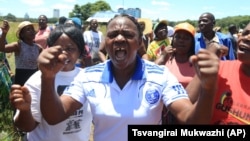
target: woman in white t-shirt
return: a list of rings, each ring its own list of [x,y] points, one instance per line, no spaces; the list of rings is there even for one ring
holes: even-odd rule
[[[12,104],[17,110],[14,119],[14,123],[17,128],[22,131],[27,133],[27,139],[31,141],[62,141],[75,140],[88,141],[91,133],[92,117],[90,110],[89,104],[84,105],[75,112],[70,115],[67,119],[55,125],[50,125],[44,120],[42,111],[40,110],[44,107],[40,107],[41,91],[41,79],[44,75],[41,75],[41,71],[37,71],[27,80],[24,86],[16,85],[12,85],[10,96],[10,100]],[[45,49],[51,52],[56,52],[56,50],[60,50],[64,54],[66,54],[68,59],[65,62],[64,68],[60,72],[55,75],[55,90],[60,97],[66,87],[70,85],[71,81],[73,81],[75,77],[81,69],[80,67],[75,67],[75,63],[80,55],[86,55],[85,45],[81,30],[77,29],[75,26],[63,25],[55,28],[51,33],[47,41],[49,48]],[[47,57],[49,58],[52,56],[48,55]]]

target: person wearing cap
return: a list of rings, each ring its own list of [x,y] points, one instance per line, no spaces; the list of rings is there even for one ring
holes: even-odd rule
[[[170,45],[170,41],[167,35],[168,35],[167,22],[166,20],[163,20],[158,23],[155,24],[153,29],[154,31],[154,36],[155,36],[153,40],[149,45],[147,49],[146,58],[144,54],[144,58],[151,61],[155,61],[161,54],[165,47],[169,46]]]
[[[164,49],[164,51],[161,55],[155,62],[157,64],[161,65],[165,65],[170,71],[172,73],[176,76],[179,82],[186,88],[187,86],[192,80],[196,73],[195,68],[196,67],[192,65],[189,60],[191,56],[195,55],[195,35],[196,31],[194,27],[194,26],[187,22],[183,22],[178,24],[174,27],[174,32],[172,40],[171,45],[170,47]],[[162,120],[163,124],[174,124],[178,122],[172,115],[172,114],[167,112],[165,108],[163,111],[163,118]],[[226,49],[226,46],[221,48]],[[208,49],[211,50],[209,45]]]
[[[145,32],[146,27],[146,23],[143,19],[139,19],[138,22],[140,24],[142,32],[143,32],[143,36],[142,37],[145,48],[147,50],[149,43],[150,45],[151,40],[149,36],[146,35],[149,34]]]
[[[191,56],[195,54],[195,39],[194,41],[195,30],[194,26],[187,22],[177,24],[174,28],[175,32],[174,32],[171,44],[172,45],[167,48],[165,48],[160,57],[155,61],[156,63],[161,65],[165,65],[169,68],[171,72],[175,74],[180,83],[185,87],[186,87],[190,80],[191,80],[195,73],[195,71],[192,65],[191,66],[189,60],[190,56]]]
[[[82,28],[82,23],[80,18],[76,17],[72,17],[72,18],[65,19],[67,20],[63,23],[66,24],[67,26],[67,24],[76,26],[77,28],[81,30]]]
[[[40,15],[38,18],[38,24],[39,28],[35,36],[35,37],[34,41],[38,44],[40,44],[44,49],[47,48],[47,39],[50,33],[53,29],[52,27],[48,26],[48,20],[46,16],[47,15]]]
[[[88,54],[87,57],[84,57],[80,56],[78,60],[77,60],[75,65],[82,68],[89,66],[93,65],[92,64],[91,56],[90,54],[90,50],[87,44],[84,46],[88,53],[86,54]],[[66,25],[70,25],[74,26],[82,32],[82,23],[80,18],[76,17],[70,17],[72,18],[68,18],[65,22],[64,24]],[[84,37],[83,37],[85,42],[86,44],[86,41]]]
[[[174,28],[174,31],[172,40],[171,45],[170,47],[165,48],[160,56],[155,62],[156,64],[163,65],[167,66],[169,68],[170,72],[174,74],[177,78],[180,83],[181,83],[185,88],[188,84],[192,79],[195,74],[195,70],[192,64],[191,66],[189,60],[190,56],[191,56],[195,54],[195,39],[194,41],[195,30],[194,26],[187,22],[177,24]],[[162,120],[162,124],[171,124],[176,123],[175,119],[164,107],[163,111]]]
[[[36,61],[38,56],[42,50],[43,48],[38,44],[34,43],[35,33],[34,24],[28,21],[22,21],[18,26],[18,28],[16,34],[18,41],[10,43],[9,43],[5,45],[5,40],[7,33],[9,30],[9,26],[5,26],[5,28],[0,41],[0,51],[7,53],[11,53],[14,52],[15,58],[15,74],[14,83],[17,84],[23,85],[26,81],[32,74],[38,70],[37,61]],[[8,25],[8,21],[3,21],[7,23]]]

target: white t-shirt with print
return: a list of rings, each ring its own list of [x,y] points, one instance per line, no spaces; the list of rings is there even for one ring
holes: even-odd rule
[[[28,88],[30,92],[32,98],[31,109],[32,114],[34,118],[39,124],[34,130],[28,133],[27,132],[27,136],[28,140],[33,141],[71,141],[69,140],[76,141],[89,141],[90,133],[91,133],[92,119],[92,115],[90,109],[89,103],[85,103],[83,106],[67,119],[55,125],[49,125],[43,118],[40,110],[41,80],[41,73],[42,72],[38,71],[36,73],[31,76],[25,84]],[[55,82],[55,90],[56,90],[58,94],[62,94],[66,86],[68,86],[73,79],[77,75],[81,68],[76,67],[73,71],[67,72],[60,72],[56,75]],[[17,115],[19,111],[17,111],[16,115]]]

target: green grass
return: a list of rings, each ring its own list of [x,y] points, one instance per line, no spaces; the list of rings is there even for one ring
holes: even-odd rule
[[[18,24],[20,23],[14,22],[9,22],[10,26],[10,28],[7,35],[7,39],[8,43],[10,43],[16,41],[17,41],[16,32],[18,28]],[[15,53],[7,53],[6,55],[10,65],[12,72],[15,73],[14,71],[15,69],[14,54]]]

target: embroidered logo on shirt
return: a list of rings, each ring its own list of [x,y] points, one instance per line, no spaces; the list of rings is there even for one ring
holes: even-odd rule
[[[145,97],[146,101],[151,104],[154,104],[159,100],[160,96],[159,92],[156,90],[150,90],[146,92]]]
[[[86,96],[95,97],[95,90],[93,89],[89,91],[86,95]]]

